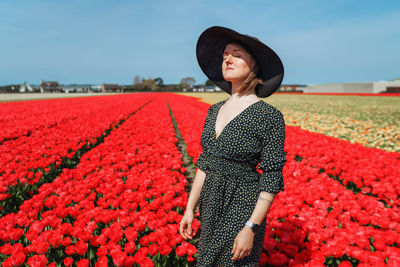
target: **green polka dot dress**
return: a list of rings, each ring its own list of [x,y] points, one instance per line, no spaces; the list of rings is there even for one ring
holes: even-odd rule
[[[207,174],[201,190],[199,199],[200,217],[201,226],[198,247],[197,266],[259,266],[260,258],[265,235],[266,219],[261,223],[261,229],[255,236],[251,254],[239,260],[230,260],[233,256],[232,251],[234,240],[254,211],[260,191],[264,191],[272,193],[277,193],[284,190],[282,170],[286,160],[286,156],[284,152],[285,124],[283,116],[278,109],[261,100],[250,105],[227,124],[217,138],[215,131],[215,124],[219,109],[228,100],[224,100],[213,105],[208,110],[201,138],[202,151],[196,162],[196,166]],[[257,172],[256,167],[260,162],[259,169],[263,170],[262,176]]]

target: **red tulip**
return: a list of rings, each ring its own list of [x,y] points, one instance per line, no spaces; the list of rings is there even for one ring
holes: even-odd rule
[[[185,247],[181,245],[182,246],[177,246],[175,250],[176,254],[178,257],[182,257],[187,254],[186,248]]]
[[[4,245],[0,247],[0,253],[7,255],[10,255],[12,251],[13,247],[10,243],[8,243],[4,244]]]
[[[62,241],[61,240],[61,235],[58,233],[54,231],[51,231],[51,235],[47,239],[49,243],[52,247],[56,248],[61,245]]]
[[[390,257],[386,263],[386,267],[400,267],[400,257],[397,257],[393,256],[391,257]]]
[[[135,242],[129,241],[131,242],[127,242],[125,245],[125,249],[124,247],[125,252],[130,253],[134,253],[136,250],[136,246]]]
[[[108,260],[107,256],[100,256],[96,263],[95,262],[95,267],[108,267]]]
[[[161,255],[168,255],[172,250],[172,249],[169,245],[165,244],[163,246],[162,244],[159,248],[159,251]]]
[[[75,246],[71,245],[69,246],[65,249],[65,253],[68,255],[74,255],[76,253],[76,249]]]
[[[152,244],[148,246],[149,250],[149,254],[153,256],[157,255],[159,251],[159,247],[155,244]]]
[[[154,266],[154,262],[150,259],[146,257],[144,257],[139,264],[142,267],[152,267]]]
[[[39,254],[44,254],[48,251],[49,247],[49,244],[47,242],[43,242],[39,241],[40,242],[35,242],[35,244],[33,244],[36,252]]]
[[[373,243],[373,245],[375,248],[375,249],[379,250],[384,251],[385,247],[385,243],[384,240],[380,239],[376,239]]]
[[[77,253],[79,255],[83,256],[86,252],[87,251],[88,243],[87,243],[84,242],[80,240],[75,243],[76,254]]]
[[[26,257],[25,253],[21,250],[17,251],[14,254],[14,251],[11,255],[12,264],[16,266],[21,265],[24,263]]]
[[[135,242],[137,238],[138,232],[132,227],[127,227],[124,231],[125,236],[129,242],[130,241]]]
[[[190,256],[192,256],[197,253],[197,248],[193,245],[189,243],[187,243],[187,254]]]
[[[64,236],[61,242],[61,244],[65,247],[69,246],[71,243],[71,238],[68,236],[65,237]]]
[[[276,244],[276,240],[272,238],[265,237],[263,248],[264,246],[264,248],[267,252],[271,251],[275,248]]]
[[[339,265],[338,267],[352,267],[352,266],[351,262],[347,261],[342,261]]]
[[[96,254],[100,259],[102,256],[106,256],[108,254],[108,250],[106,246],[101,245],[97,250]]]
[[[88,267],[89,265],[89,260],[87,259],[82,259],[78,261],[77,266],[78,267]]]
[[[73,262],[73,259],[69,257],[65,258],[63,262],[65,266],[72,266]]]
[[[145,247],[146,247],[148,246],[150,241],[149,240],[148,236],[144,236],[139,240],[141,245]]]
[[[283,266],[287,264],[288,260],[285,254],[284,254],[277,252],[273,252],[269,258],[268,259],[268,263],[274,266]]]
[[[34,256],[29,257],[27,262],[28,266],[33,267],[43,267],[47,265],[47,259],[45,255],[34,255]],[[52,263],[47,266],[56,266],[54,265],[56,264]]]
[[[126,252],[120,251],[115,251],[114,253],[112,252],[110,253],[113,259],[113,262],[115,266],[124,266],[125,262],[125,260],[127,256]]]

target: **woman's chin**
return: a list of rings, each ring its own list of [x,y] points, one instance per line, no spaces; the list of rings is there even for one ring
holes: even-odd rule
[[[235,76],[227,75],[228,76],[224,76],[224,79],[229,82],[234,82],[240,80],[239,78]]]

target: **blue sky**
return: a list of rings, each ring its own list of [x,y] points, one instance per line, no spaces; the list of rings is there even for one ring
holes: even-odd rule
[[[228,27],[240,32],[257,37],[277,52],[285,66],[284,84],[297,83],[303,84],[387,80],[400,77],[400,1],[367,1],[345,0],[327,1],[319,0],[289,1],[223,0],[195,1],[171,0],[157,1],[87,0],[53,1],[35,0],[27,1],[1,0],[0,5],[0,85],[26,82],[37,85],[43,80],[56,80],[63,84],[74,83],[109,83],[132,84],[134,76],[149,78],[161,77],[165,83],[179,83],[183,77],[194,77],[197,83],[204,83],[207,79],[198,65],[195,54],[195,48],[198,36],[207,28],[215,25]]]

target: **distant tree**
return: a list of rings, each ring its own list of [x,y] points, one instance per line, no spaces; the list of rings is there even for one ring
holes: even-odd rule
[[[134,86],[141,83],[141,79],[140,76],[136,75],[133,80],[133,84]]]
[[[133,90],[136,91],[142,91],[143,89],[143,80],[139,77],[141,76],[136,75],[134,78],[133,83]]]
[[[153,80],[156,82],[156,86],[158,91],[164,91],[164,83],[162,78],[160,77],[158,77]]]
[[[141,78],[138,75],[134,77],[133,84],[133,89],[136,91],[154,91],[158,90],[158,86],[156,80],[157,79],[149,78],[147,79]],[[162,79],[160,77],[161,81],[162,83]]]
[[[184,88],[187,89],[192,89],[195,83],[195,79],[192,77],[185,77],[187,78],[183,78],[180,83],[181,87],[177,89],[183,88],[182,89]]]
[[[182,82],[178,84],[175,89],[177,91],[182,92],[185,87],[185,86]]]
[[[158,77],[154,79],[157,85],[161,86],[160,87],[164,85],[163,79],[160,77]]]
[[[214,86],[215,84],[210,80],[208,78],[205,84],[205,86]]]
[[[156,91],[157,89],[157,85],[155,79],[149,78],[148,79],[144,79],[142,83],[143,83],[143,87],[144,91]]]

